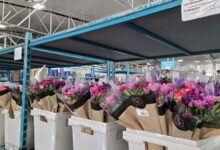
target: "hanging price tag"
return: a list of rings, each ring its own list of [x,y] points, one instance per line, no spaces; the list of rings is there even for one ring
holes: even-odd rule
[[[143,109],[136,109],[137,115],[143,117],[148,117],[149,115],[148,111]]]
[[[15,48],[14,53],[14,60],[21,60],[22,58],[22,47],[17,47],[19,48]]]

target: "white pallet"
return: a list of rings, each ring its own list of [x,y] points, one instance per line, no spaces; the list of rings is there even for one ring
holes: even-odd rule
[[[8,110],[4,110],[3,113],[4,113],[5,129],[5,148],[8,150],[19,150],[20,144],[20,139],[21,121],[21,112],[14,112],[15,117],[12,119],[9,117]],[[28,120],[28,124],[27,139],[28,139],[27,143],[27,147],[28,149],[32,149],[34,145],[34,138],[33,121],[33,117],[29,116]]]
[[[220,150],[220,136],[214,137],[204,140],[195,141],[178,138],[173,137],[149,132],[135,130],[127,129],[127,130],[123,132],[123,138],[128,141],[129,145],[129,150],[145,150],[145,143],[147,142],[159,145],[164,146],[169,150]]]
[[[4,137],[4,129],[5,131],[4,126],[4,114],[1,112],[5,109],[1,108],[0,109],[0,146],[3,146],[5,144]]]
[[[72,132],[71,127],[69,127],[67,123],[68,119],[71,115],[71,114],[67,112],[63,113],[54,113],[43,110],[37,109],[33,109],[30,114],[34,116],[34,121],[35,141],[35,150],[72,150]],[[46,122],[40,119],[43,115],[46,119]]]
[[[128,150],[128,145],[126,141],[122,139],[122,131],[126,129],[115,122],[107,123],[98,122],[90,120],[72,116],[69,120],[69,125],[72,126],[73,142],[74,150]],[[86,133],[84,129],[89,129],[90,133]]]

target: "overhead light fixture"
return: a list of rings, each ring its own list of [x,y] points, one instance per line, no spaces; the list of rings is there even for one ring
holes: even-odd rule
[[[7,28],[7,25],[0,23],[0,28],[3,29]]]
[[[31,3],[32,2],[42,2],[44,0],[24,0]]]
[[[197,60],[194,62],[198,63],[201,61]]]
[[[46,6],[42,4],[36,4],[32,7],[35,9],[39,9],[39,10],[44,8]]]
[[[152,63],[147,63],[148,66],[152,65],[150,64]]]
[[[180,59],[176,61],[180,62],[183,62],[185,60]]]
[[[211,62],[211,60],[205,60],[205,62]]]

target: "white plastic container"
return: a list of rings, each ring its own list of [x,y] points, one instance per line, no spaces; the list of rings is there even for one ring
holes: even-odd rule
[[[8,110],[4,110],[3,113],[4,113],[5,129],[5,148],[8,150],[19,150],[20,144],[20,138],[21,120],[21,112],[14,112],[14,119],[12,119],[9,117]],[[33,121],[33,117],[29,116],[28,120],[28,124],[27,139],[28,139],[27,143],[27,147],[28,149],[32,149],[34,146],[34,138]]]
[[[122,139],[122,131],[126,129],[115,122],[107,123],[98,122],[73,116],[69,119],[69,125],[72,126],[73,142],[74,150],[128,150],[128,145],[126,141]]]
[[[35,142],[35,150],[72,150],[72,133],[71,127],[68,126],[68,118],[72,115],[69,113],[54,113],[43,110],[37,109],[33,109],[30,114],[34,116],[34,122]]]
[[[164,146],[168,149],[166,150],[220,150],[220,136],[214,137],[204,140],[195,141],[178,138],[173,137],[149,132],[135,130],[127,129],[127,130],[123,132],[123,138],[128,141],[129,145],[129,150],[145,150],[145,143],[147,142],[159,145]]]
[[[4,119],[3,110],[5,109],[1,108],[0,109],[0,146],[3,146],[5,144],[4,137],[4,129],[5,131],[4,126]]]

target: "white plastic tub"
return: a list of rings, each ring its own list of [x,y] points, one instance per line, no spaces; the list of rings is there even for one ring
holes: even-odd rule
[[[5,129],[5,148],[8,150],[19,150],[20,144],[20,138],[21,120],[21,112],[14,112],[14,119],[12,119],[9,117],[8,110],[4,110],[3,113],[4,113]],[[27,143],[27,147],[28,149],[32,149],[34,146],[34,140],[33,123],[33,117],[29,116],[28,120],[28,124],[27,139],[28,139]]]
[[[33,109],[30,114],[34,116],[34,122],[35,142],[35,150],[72,150],[72,138],[71,127],[69,127],[67,123],[68,119],[71,115],[70,113],[54,113],[43,110],[37,109]]]
[[[74,150],[128,150],[128,145],[126,141],[122,139],[122,132],[125,128],[121,126],[115,122],[107,123],[98,122],[73,116],[69,119],[69,125],[72,126],[73,142]]]
[[[4,126],[4,119],[3,110],[5,109],[1,108],[0,109],[0,146],[3,146],[5,144],[4,139],[4,129],[5,131]]]
[[[204,140],[195,141],[178,138],[173,137],[154,133],[141,131],[128,129],[127,130],[123,132],[123,138],[128,141],[129,145],[129,150],[145,150],[145,143],[151,143],[159,145],[164,146],[169,150],[220,150],[220,136],[214,137]]]

